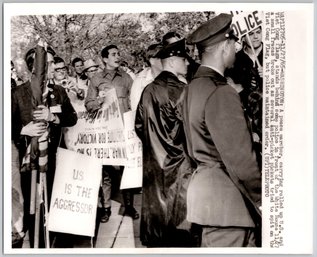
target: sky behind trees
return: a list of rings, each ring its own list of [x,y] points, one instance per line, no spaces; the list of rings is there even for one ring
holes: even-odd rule
[[[46,40],[56,52],[58,56],[62,57],[69,66],[72,59],[78,56],[85,58],[83,59],[93,58],[101,64],[100,56],[100,52],[102,48],[109,44],[116,44],[120,49],[124,60],[128,62],[131,67],[138,71],[142,68],[144,52],[149,45],[161,41],[163,35],[169,31],[176,31],[181,35],[185,37],[203,22],[213,17],[215,12],[189,12],[167,13],[148,13],[130,14],[126,13],[114,14],[89,14],[85,15],[79,14],[44,15],[38,16],[33,15],[13,17],[11,21],[11,56],[19,72],[23,77],[28,76],[25,65],[23,61],[24,55],[28,49],[34,46],[37,35]]]

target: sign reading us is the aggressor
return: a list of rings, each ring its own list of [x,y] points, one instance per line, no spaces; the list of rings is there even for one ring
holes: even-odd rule
[[[262,24],[262,16],[260,12],[258,11],[254,11],[252,12],[230,12],[233,16],[232,23],[232,27],[234,31],[235,35],[236,35],[240,38],[255,29],[261,26]]]
[[[80,154],[73,151],[61,148],[58,148],[56,159],[56,169],[52,193],[48,223],[48,229],[52,231],[75,234],[77,235],[94,236],[97,205],[101,178],[102,165],[100,160],[96,160],[92,157]]]

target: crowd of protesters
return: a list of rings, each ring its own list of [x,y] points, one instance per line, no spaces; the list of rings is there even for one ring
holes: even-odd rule
[[[248,37],[241,38],[242,49],[236,54],[237,39],[231,28],[232,16],[221,14],[202,24],[186,38],[174,31],[165,34],[161,42],[155,42],[147,47],[145,68],[136,74],[126,61],[120,57],[120,45],[109,44],[100,51],[102,65],[92,59],[74,58],[71,63],[75,76],[71,76],[64,60],[55,53],[41,38],[36,47],[26,52],[25,61],[32,76],[29,81],[21,81],[11,61],[12,129],[12,146],[20,163],[12,169],[19,170],[23,200],[23,222],[18,226],[18,218],[12,216],[12,247],[21,247],[25,233],[29,233],[31,247],[44,247],[46,243],[53,247],[74,247],[64,243],[71,237],[61,233],[52,233],[50,242],[44,242],[45,232],[41,231],[39,245],[34,245],[34,213],[30,210],[32,170],[41,169],[47,174],[47,195],[49,204],[54,178],[57,146],[68,148],[67,140],[63,140],[63,131],[77,123],[77,113],[84,107],[90,114],[98,111],[107,100],[106,92],[115,87],[121,113],[132,110],[136,111],[135,130],[143,145],[143,172],[142,207],[140,215],[134,207],[134,191],[130,189],[122,190],[125,210],[124,214],[136,219],[140,219],[140,239],[146,247],[253,247],[261,245],[261,176],[262,132],[262,34],[261,27],[250,32]],[[116,172],[122,175],[125,166],[103,166],[98,208],[102,209],[100,222],[108,222],[111,217],[111,173]],[[192,55],[198,50],[198,60]]]

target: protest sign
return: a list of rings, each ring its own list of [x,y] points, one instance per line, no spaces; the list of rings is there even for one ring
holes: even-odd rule
[[[18,120],[12,118],[15,111],[12,107],[12,97],[14,91],[9,87],[10,73],[9,64],[11,59],[24,82],[30,79],[23,56],[27,46],[31,46],[39,33],[42,38],[54,38],[54,51],[62,53],[68,63],[82,48],[81,55],[86,59],[91,58],[92,51],[108,44],[108,38],[118,38],[126,60],[135,60],[133,53],[137,53],[152,42],[162,27],[162,19],[164,22],[163,31],[178,31],[187,34],[202,24],[214,14],[233,11],[248,12],[255,10],[263,13],[262,25],[263,39],[263,106],[263,127],[262,208],[262,247],[223,247],[157,248],[145,249],[133,235],[133,225],[131,221],[131,230],[124,230],[126,238],[120,238],[126,221],[130,220],[120,217],[118,236],[116,240],[105,240],[105,236],[109,236],[109,223],[101,224],[94,248],[81,248],[80,252],[97,254],[111,253],[128,254],[134,253],[141,254],[147,253],[154,254],[253,254],[312,254],[314,249],[313,233],[316,226],[313,221],[314,217],[313,158],[316,153],[313,149],[315,129],[313,125],[314,67],[314,3],[226,3],[127,3],[124,8],[118,3],[75,4],[63,3],[30,3],[4,3],[3,19],[4,23],[4,80],[3,115],[4,131],[3,144],[4,148],[3,167],[7,171],[3,173],[3,205],[7,209],[3,214],[3,254],[38,253],[61,254],[78,253],[79,243],[74,249],[29,249],[29,241],[25,239],[21,249],[14,249],[12,231],[11,190],[15,182],[11,177],[10,167],[11,163],[11,134],[18,126]],[[140,58],[131,64],[136,71],[145,63]],[[237,31],[244,31],[242,24],[234,24]],[[114,21],[117,17],[118,29],[110,29]],[[128,237],[136,244],[126,244]],[[70,26],[65,26],[65,18],[71,22]],[[134,236],[139,236],[139,227],[134,232]],[[113,211],[112,220],[117,217],[118,213]],[[80,115],[89,116],[84,110]],[[105,28],[110,28],[106,31],[110,36],[105,36]],[[251,28],[253,16],[248,23]],[[134,24],[136,26],[127,26],[127,22]],[[105,246],[105,241],[110,241],[109,246]],[[73,142],[77,142],[78,133]],[[213,206],[215,210],[222,206]],[[81,220],[75,224],[81,226]],[[91,41],[92,35],[96,40]],[[85,22],[93,18],[92,22]],[[123,38],[118,37],[119,32]],[[81,160],[82,156],[74,162]],[[83,43],[87,48],[83,49]]]
[[[102,171],[101,161],[96,160],[92,157],[87,156],[65,149],[59,148],[56,157],[56,169],[50,206],[50,210],[48,224],[48,230],[58,232],[68,233],[80,235],[94,236],[97,204],[101,178],[101,169]]]
[[[251,12],[230,12],[233,16],[232,21],[232,29],[233,29],[236,36],[241,40],[242,36],[246,36],[248,44],[250,47],[254,56],[255,62],[256,62],[258,67],[262,66],[260,62],[259,61],[252,44],[251,41],[249,33],[262,26],[262,19],[263,13],[258,11],[255,11]],[[236,51],[238,51],[241,49],[242,45],[236,44]]]
[[[232,21],[232,28],[234,31],[235,35],[236,35],[240,38],[248,33],[253,30],[262,25],[262,16],[259,11],[254,11],[252,12],[238,12],[232,13],[233,16]]]
[[[107,100],[99,111],[90,115],[83,106],[79,109],[76,110],[78,115],[78,120],[75,126],[65,129],[64,133],[65,141],[67,148],[80,153],[100,159],[104,165],[125,165],[126,161],[126,152],[123,122],[115,89],[114,88],[106,92],[106,96]]]
[[[142,187],[143,166],[142,153],[142,143],[136,134],[134,128],[136,111],[131,111],[124,113],[125,134],[127,154],[127,164],[125,167],[121,181],[120,189],[135,188]]]

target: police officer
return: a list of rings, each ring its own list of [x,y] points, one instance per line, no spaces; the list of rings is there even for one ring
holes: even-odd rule
[[[186,84],[179,80],[180,75],[186,75],[188,62],[184,39],[170,44],[166,46],[157,53],[155,57],[162,59],[163,71],[144,90],[137,108],[135,126],[136,132],[143,144],[143,191],[141,221],[140,232],[140,238],[143,244],[149,247],[170,247],[191,246],[189,231],[189,225],[186,229],[186,192],[188,181],[192,173],[191,166],[185,153],[185,145],[183,124],[180,115],[180,100]],[[180,225],[183,229],[179,229]]]
[[[183,113],[185,131],[189,154],[197,166],[188,187],[187,202],[187,220],[202,226],[202,247],[256,247],[255,232],[255,226],[260,223],[261,189],[261,175],[254,151],[253,151],[251,138],[240,99],[238,94],[227,82],[224,76],[224,71],[234,63],[235,57],[235,42],[236,38],[231,27],[232,16],[227,14],[221,14],[204,23],[187,38],[187,43],[196,45],[201,57],[201,65],[185,93]]]

